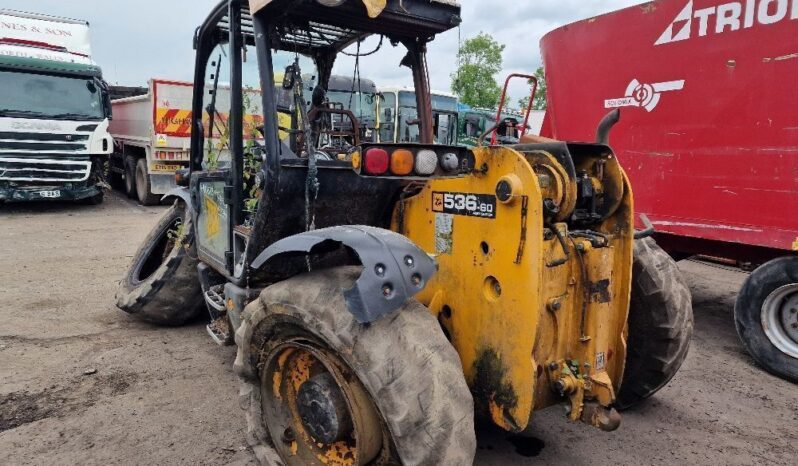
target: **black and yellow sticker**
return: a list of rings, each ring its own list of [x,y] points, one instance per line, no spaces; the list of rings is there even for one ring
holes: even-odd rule
[[[458,193],[450,192],[433,192],[432,209],[435,212],[457,215],[495,219],[496,215],[496,196],[487,194]]]

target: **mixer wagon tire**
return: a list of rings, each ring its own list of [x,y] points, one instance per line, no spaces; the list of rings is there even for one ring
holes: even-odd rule
[[[651,396],[663,387],[674,377],[687,355],[693,330],[693,311],[690,291],[674,260],[650,238],[634,241],[633,278],[629,316],[626,366],[616,405],[620,409],[630,408]]]
[[[136,162],[135,177],[136,191],[137,197],[141,205],[148,206],[158,205],[162,197],[152,193],[151,180],[147,168],[147,162],[145,158],[141,158]]]
[[[235,334],[238,347],[235,369],[241,380],[240,403],[246,413],[247,440],[261,464],[283,464],[290,466],[318,463],[318,458],[325,458],[324,464],[469,465],[473,463],[476,447],[473,400],[462,371],[460,359],[429,310],[415,300],[408,301],[401,309],[370,324],[359,324],[347,309],[342,291],[351,287],[362,271],[360,267],[341,267],[307,273],[270,286],[244,310],[242,323]]]
[[[197,263],[193,227],[190,214],[183,201],[176,201],[151,231],[137,252],[127,273],[120,283],[116,296],[118,308],[141,320],[158,325],[169,326],[181,325],[199,316],[203,309],[204,304],[197,272]]]
[[[124,159],[124,191],[127,196],[132,199],[136,198],[136,185],[135,181],[136,163],[136,157],[128,155]]]
[[[793,382],[798,382],[798,256],[775,259],[757,268],[746,280],[738,296],[734,311],[736,326],[740,339],[756,362],[769,372]]]

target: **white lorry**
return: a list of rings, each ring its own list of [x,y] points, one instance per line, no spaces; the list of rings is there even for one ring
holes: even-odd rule
[[[151,79],[145,94],[112,101],[114,117],[110,127],[114,140],[114,149],[111,156],[110,173],[112,184],[120,184],[124,180],[124,189],[128,196],[137,198],[142,205],[156,205],[162,196],[175,187],[175,171],[188,166],[190,157],[193,83],[188,82],[157,79]]]
[[[108,129],[111,111],[107,85],[103,80],[101,70],[92,60],[89,36],[89,24],[85,21],[0,9],[0,201],[59,200],[81,200],[96,204],[102,202],[105,168],[113,145]]]

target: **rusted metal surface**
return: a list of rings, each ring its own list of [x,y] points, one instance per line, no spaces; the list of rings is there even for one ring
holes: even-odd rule
[[[275,446],[288,466],[298,466],[308,464],[348,465],[357,466],[368,464],[377,458],[383,447],[386,434],[383,429],[377,412],[366,391],[344,363],[328,351],[300,339],[288,341],[272,349],[267,356],[264,368],[261,374],[264,409],[269,418],[265,419],[271,432],[283,432]],[[335,412],[328,412],[325,398],[307,403],[307,386],[317,386],[320,379],[327,383],[325,396],[332,396],[337,400]],[[339,428],[328,438],[324,438],[328,428]]]

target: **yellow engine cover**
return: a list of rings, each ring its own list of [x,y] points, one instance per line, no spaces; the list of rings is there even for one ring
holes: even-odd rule
[[[579,401],[595,399],[603,406],[609,405],[620,382],[625,354],[624,329],[628,310],[632,247],[631,196],[623,173],[613,156],[582,157],[576,167],[589,171],[600,158],[602,177],[616,177],[615,183],[626,187],[616,213],[601,224],[601,229],[611,240],[607,247],[593,248],[588,240],[565,236],[571,251],[567,255],[554,234],[544,235],[543,193],[553,181],[541,174],[549,172],[534,169],[541,160],[507,147],[476,148],[475,152],[479,172],[464,178],[431,181],[420,193],[402,202],[395,212],[394,227],[436,258],[440,270],[418,297],[438,318],[460,356],[466,378],[474,394],[477,410],[489,415],[496,424],[510,431],[524,430],[534,410],[567,400],[552,391],[553,379],[569,372],[584,391]],[[559,184],[561,190],[576,193],[567,180]],[[504,180],[504,195],[497,198],[497,185]],[[568,225],[560,223],[553,225],[567,236]]]

